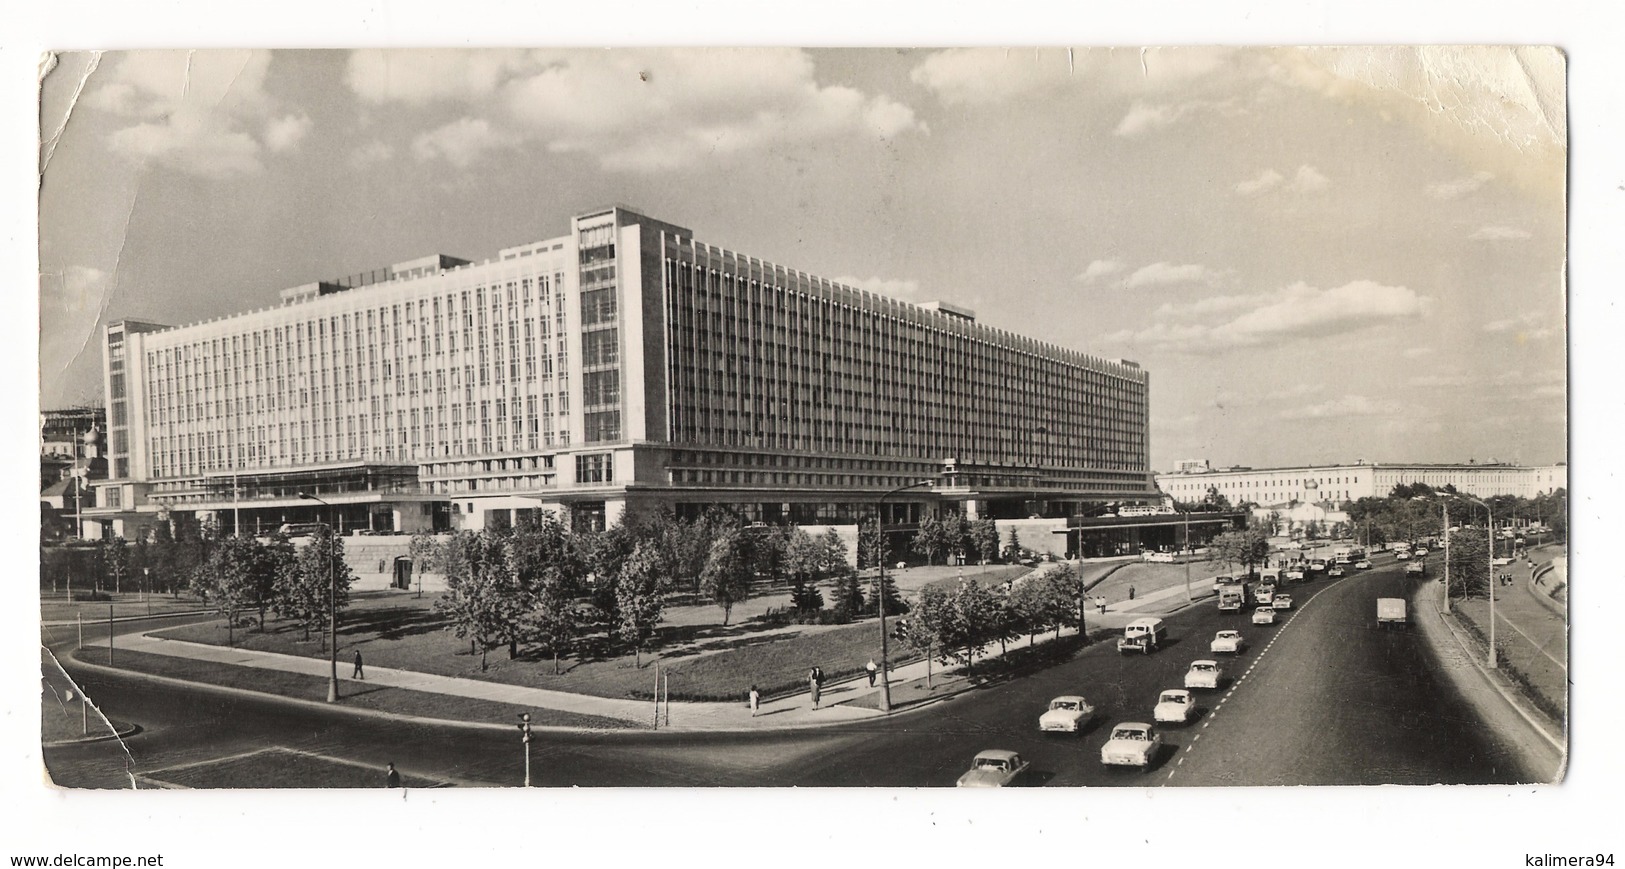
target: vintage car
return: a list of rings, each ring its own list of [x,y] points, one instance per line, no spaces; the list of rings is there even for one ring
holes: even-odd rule
[[[1245,649],[1245,641],[1241,633],[1235,630],[1222,630],[1217,632],[1214,639],[1210,644],[1210,651],[1214,654],[1226,653],[1233,654],[1238,654]]]
[[[1367,559],[1362,559],[1355,563],[1356,569],[1364,570],[1368,570],[1372,568],[1372,563]]]
[[[1325,559],[1313,559],[1309,565],[1309,569],[1313,572],[1322,572],[1327,570],[1328,565]]]
[[[1129,722],[1117,725],[1112,729],[1111,737],[1101,750],[1101,762],[1105,765],[1139,766],[1143,769],[1150,766],[1161,746],[1161,737],[1150,724]]]
[[[1402,550],[1395,553],[1396,560],[1408,560],[1412,557],[1410,551]]]
[[[1413,555],[1417,557],[1422,557],[1427,555],[1429,551],[1426,547],[1419,546],[1414,550]]]
[[[958,778],[956,787],[1002,787],[1012,784],[1017,777],[1028,769],[1030,764],[1022,759],[1017,752],[1005,750],[984,750],[975,756],[971,769]]]
[[[1290,610],[1294,604],[1291,595],[1285,594],[1279,594],[1273,599],[1271,604],[1273,609],[1278,610]]]
[[[1420,560],[1416,560],[1407,565],[1405,570],[1406,574],[1422,575],[1425,574],[1425,563]]]
[[[1188,689],[1219,689],[1223,671],[1217,661],[1209,660],[1198,660],[1193,662],[1184,677],[1184,687]]]
[[[1053,699],[1039,721],[1040,731],[1047,732],[1081,733],[1090,721],[1094,710],[1082,696],[1068,695]]]
[[[1157,649],[1160,643],[1167,639],[1167,630],[1161,618],[1147,617],[1134,620],[1124,627],[1124,636],[1117,641],[1117,650],[1121,653],[1137,652],[1145,655]]]
[[[1346,575],[1343,565],[1335,565],[1329,568],[1328,573],[1328,577],[1339,578]]]
[[[1296,582],[1305,580],[1305,573],[1304,568],[1300,565],[1295,565],[1286,569],[1285,576],[1287,580]]]
[[[1273,625],[1276,621],[1276,615],[1273,605],[1267,606],[1259,606],[1254,612],[1251,618],[1252,624],[1259,625]]]
[[[1162,691],[1154,710],[1153,718],[1156,723],[1188,723],[1194,715],[1196,707],[1191,692],[1180,688]]]

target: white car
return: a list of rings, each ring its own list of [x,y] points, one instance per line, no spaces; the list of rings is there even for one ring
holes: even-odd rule
[[[1290,581],[1303,581],[1305,578],[1305,573],[1302,567],[1295,566],[1286,570],[1285,575],[1286,579]]]
[[[1363,559],[1355,563],[1355,568],[1361,570],[1368,570],[1372,568],[1372,564],[1368,559]]]
[[[1155,723],[1188,723],[1194,715],[1196,708],[1191,691],[1180,689],[1172,689],[1161,692],[1153,716]]]
[[[1090,721],[1094,710],[1081,695],[1066,695],[1052,699],[1047,710],[1040,717],[1039,725],[1042,732],[1049,732],[1081,733]]]
[[[1161,737],[1150,724],[1129,722],[1114,726],[1109,741],[1101,748],[1101,762],[1105,765],[1137,766],[1144,769],[1149,767],[1161,747]]]
[[[1417,560],[1419,561],[1414,561],[1407,565],[1405,572],[1408,574],[1425,574],[1425,567],[1424,562]]]
[[[972,768],[961,776],[956,783],[956,787],[1003,787],[1012,784],[1019,775],[1027,770],[1030,764],[1022,759],[1017,752],[1003,750],[987,750],[978,753],[973,761]]]
[[[1222,677],[1222,670],[1217,661],[1209,660],[1197,660],[1192,663],[1184,678],[1184,686],[1188,689],[1219,689]]]
[[[1328,569],[1328,577],[1339,578],[1345,576],[1345,569],[1340,565],[1335,565]]]
[[[1274,597],[1271,604],[1273,609],[1278,610],[1290,610],[1294,604],[1291,596],[1287,594],[1279,594]]]
[[[1424,547],[1419,547],[1414,550],[1413,555],[1417,557],[1422,557],[1428,555],[1428,549]]]
[[[1273,625],[1276,621],[1276,615],[1275,610],[1272,606],[1260,606],[1256,609],[1251,618],[1252,625]]]
[[[1233,654],[1238,654],[1245,649],[1245,642],[1241,632],[1234,630],[1222,630],[1217,632],[1210,646],[1211,653],[1216,654],[1226,653]]]
[[[1408,560],[1412,557],[1409,551],[1397,551],[1396,554],[1396,560]]]

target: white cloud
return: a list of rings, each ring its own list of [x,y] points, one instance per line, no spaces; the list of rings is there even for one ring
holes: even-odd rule
[[[1469,236],[1469,240],[1486,240],[1490,241],[1511,240],[1525,240],[1531,238],[1531,232],[1513,227],[1494,225],[1487,225],[1477,230]]]
[[[1126,280],[1126,286],[1133,288],[1185,283],[1212,283],[1220,277],[1219,273],[1199,264],[1176,265],[1166,262],[1157,262],[1138,269]]]
[[[920,288],[918,280],[909,279],[890,279],[878,277],[860,278],[849,276],[842,276],[831,279],[834,283],[892,298],[914,301],[918,300]]]
[[[1255,195],[1279,188],[1284,191],[1299,193],[1317,193],[1326,190],[1330,183],[1328,178],[1312,166],[1300,165],[1289,182],[1281,173],[1273,169],[1265,169],[1258,177],[1238,182],[1234,189],[1240,194],[1246,196]]]
[[[1236,191],[1243,195],[1251,195],[1269,190],[1280,184],[1284,179],[1282,175],[1273,169],[1265,169],[1258,177],[1240,182],[1235,185]]]
[[[1468,386],[1478,382],[1473,376],[1457,373],[1450,374],[1429,374],[1413,376],[1407,380],[1407,385],[1420,388],[1458,388]]]
[[[423,105],[439,101],[460,101],[489,97],[516,71],[545,65],[545,58],[523,51],[507,50],[419,49],[361,49],[350,54],[344,79],[352,91],[364,101],[376,104],[398,102],[414,105]]]
[[[1234,49],[1206,47],[1158,49],[1032,49],[956,48],[934,52],[911,71],[910,80],[935,94],[944,105],[994,104],[1039,93],[1062,91],[1092,93],[1103,90],[1114,94],[1158,92],[1209,79],[1234,56]]]
[[[1346,395],[1316,404],[1283,410],[1277,415],[1284,420],[1318,420],[1354,417],[1390,416],[1400,415],[1406,410],[1402,402],[1390,399],[1374,399],[1361,395]]]
[[[1116,260],[1093,260],[1081,273],[1076,276],[1076,280],[1086,283],[1092,283],[1101,279],[1120,272],[1125,268],[1125,264]]]
[[[394,147],[382,141],[374,140],[353,149],[349,155],[348,162],[353,168],[364,169],[375,164],[384,162],[393,158],[395,153]]]
[[[1114,135],[1122,137],[1133,137],[1174,124],[1191,110],[1192,104],[1171,105],[1136,102],[1122,119],[1114,130]]]
[[[487,131],[501,130],[508,145],[532,139],[553,153],[581,153],[612,171],[648,172],[672,170],[744,152],[812,147],[828,141],[885,140],[928,131],[909,107],[884,95],[817,83],[811,56],[797,49],[679,49],[554,50],[496,53],[375,51],[353,54],[347,81],[365,101],[421,105],[438,100],[460,99],[467,105],[466,123],[485,122]]]
[[[1329,186],[1329,179],[1313,167],[1306,165],[1301,165],[1287,189],[1301,193],[1315,193],[1323,191]]]
[[[1118,332],[1108,337],[1113,341],[1200,355],[1238,348],[1272,345],[1338,336],[1370,326],[1410,320],[1425,314],[1430,300],[1403,286],[1387,286],[1363,279],[1331,289],[1323,290],[1299,283],[1271,293],[1203,299],[1181,305],[1163,305],[1155,314],[1157,321],[1143,330]],[[1204,322],[1180,325],[1168,321],[1223,311],[1239,309],[1240,313],[1210,326],[1211,316],[1198,317]]]
[[[293,149],[308,133],[313,124],[309,116],[302,115],[290,115],[270,121],[266,125],[264,136],[266,147],[275,152],[281,152]]]
[[[1443,182],[1429,184],[1425,189],[1426,194],[1436,199],[1451,200],[1460,198],[1476,191],[1495,177],[1487,171],[1478,171],[1469,175]]]
[[[1407,358],[1418,358],[1430,355],[1434,353],[1434,348],[1423,346],[1407,347],[1402,351],[1402,355]]]
[[[439,157],[459,168],[465,168],[485,152],[514,145],[517,141],[516,137],[493,129],[487,120],[464,117],[427,133],[419,135],[412,143],[412,152],[419,160],[426,161]]]
[[[302,114],[272,119],[277,103],[265,91],[264,84],[271,57],[268,51],[202,50],[197,51],[136,51],[119,54],[110,71],[98,79],[84,97],[87,105],[134,122],[113,132],[108,140],[110,151],[131,162],[154,163],[182,172],[215,179],[255,174],[263,170],[261,158],[263,150],[282,151],[295,147],[311,124]]]
[[[1323,384],[1315,383],[1304,383],[1281,389],[1275,390],[1265,395],[1265,401],[1275,402],[1300,398],[1322,392],[1325,388]]]

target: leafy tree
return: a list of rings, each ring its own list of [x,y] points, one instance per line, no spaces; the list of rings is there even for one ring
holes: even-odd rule
[[[633,646],[635,653],[635,666],[641,668],[641,652],[663,617],[664,596],[658,569],[659,558],[648,544],[639,544],[622,566],[616,584],[618,621],[617,632],[623,640]]]
[[[952,657],[965,663],[967,667],[967,674],[973,672],[975,657],[987,643],[995,639],[1002,620],[999,611],[999,603],[991,591],[974,579],[960,584],[952,594],[951,601],[956,610],[960,633],[955,644],[943,647]]]
[[[750,597],[753,578],[751,544],[741,530],[727,530],[715,538],[706,564],[701,573],[701,592],[721,607],[724,613],[723,626],[727,625],[734,606]]]
[[[1057,637],[1062,624],[1075,623],[1083,643],[1088,641],[1086,627],[1087,587],[1080,574],[1069,565],[1062,564],[1050,570],[1039,580],[1045,587],[1049,603],[1050,618],[1057,627]]]
[[[1059,623],[1054,618],[1050,589],[1047,584],[1029,577],[1017,580],[1012,586],[1008,596],[1008,605],[1017,625],[1029,634],[1031,644],[1036,644],[1036,634],[1052,625],[1059,627]]]
[[[829,555],[823,542],[815,539],[804,530],[797,528],[789,536],[785,546],[784,568],[790,580],[792,604],[799,613],[815,612],[823,607],[822,595],[816,590],[816,583],[829,567]]]
[[[1216,536],[1210,544],[1210,562],[1241,566],[1248,574],[1252,573],[1255,567],[1263,562],[1269,553],[1268,537],[1262,528],[1250,527],[1245,529],[1225,532]]]
[[[525,520],[506,540],[507,561],[514,573],[525,610],[521,616],[518,635],[539,645],[552,655],[555,675],[559,673],[560,653],[568,652],[579,634],[580,624],[576,614],[575,602],[582,589],[584,569],[578,556],[578,550],[561,522],[548,514],[545,518]]]
[[[968,529],[973,551],[977,553],[979,562],[984,565],[998,558],[998,536],[996,523],[992,518],[983,517],[971,522]]]
[[[934,564],[939,553],[946,553],[952,547],[948,528],[942,518],[928,515],[921,518],[913,543],[914,551],[924,556],[928,565]]]
[[[1225,512],[1233,509],[1228,497],[1218,490],[1217,486],[1210,486],[1204,498],[1204,503],[1208,511]]]
[[[784,526],[770,526],[766,528],[757,527],[747,533],[753,572],[766,578],[770,584],[776,583],[786,574],[790,543],[795,533],[806,534],[801,529]]]
[[[517,638],[523,603],[514,599],[518,596],[518,584],[507,562],[504,542],[496,532],[461,532],[453,536],[446,549],[446,590],[435,604],[435,609],[447,615],[451,623],[449,629],[460,639],[470,640],[470,653],[479,651],[481,671],[488,668],[487,651]]]
[[[867,523],[861,523],[859,545],[859,569],[872,569],[886,562],[889,558],[889,546],[880,529],[880,525],[878,521]]]
[[[1491,589],[1489,558],[1485,532],[1478,528],[1463,528],[1449,534],[1448,557],[1449,586],[1447,593],[1452,597],[1463,598],[1487,592]]]
[[[126,540],[119,535],[98,542],[98,553],[103,575],[111,579],[114,591],[121,592],[123,578],[129,574],[131,553]]]
[[[972,542],[970,538],[969,524],[961,514],[949,513],[941,518],[941,531],[946,553],[961,563],[972,549]]]
[[[297,554],[294,547],[286,535],[278,531],[270,536],[264,545],[255,540],[258,557],[251,583],[251,602],[258,613],[260,630],[263,634],[268,610],[276,604],[279,584],[285,574],[295,569]]]
[[[292,602],[290,610],[302,623],[308,640],[311,628],[326,623],[329,616],[329,600],[331,596],[333,613],[347,608],[354,576],[343,556],[343,541],[324,525],[317,527],[307,544],[296,553],[294,569],[279,576],[280,584],[276,597],[279,604],[286,598]],[[290,578],[295,586],[291,590],[288,586]]]
[[[251,537],[231,537],[219,541],[211,548],[208,560],[195,571],[192,580],[194,591],[207,600],[212,599],[214,609],[225,616],[228,633],[228,647],[234,646],[234,632],[238,613],[256,602],[256,574],[266,569],[266,562],[260,550],[261,546]]]
[[[1304,531],[1304,538],[1312,541],[1320,539],[1323,535],[1323,529],[1321,521],[1312,519],[1305,524]]]
[[[927,663],[927,688],[932,688],[932,661],[945,649],[959,645],[965,633],[960,615],[949,591],[940,586],[927,586],[921,590],[917,605],[906,622],[905,642],[924,653]]]

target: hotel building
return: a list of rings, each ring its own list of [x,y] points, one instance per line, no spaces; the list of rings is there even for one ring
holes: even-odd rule
[[[928,478],[935,486],[896,496],[888,521],[915,522],[924,509],[1000,517],[1073,515],[1092,503],[1154,500],[1147,445],[1148,375],[1136,363],[1096,358],[977,323],[972,312],[944,303],[908,304],[700,243],[688,229],[617,207],[573,217],[568,235],[506,249],[480,263],[440,255],[282,291],[274,307],[175,328],[125,319],[106,328],[104,351],[110,469],[85,532],[129,535],[158,519],[191,516],[254,532],[328,516],[306,493],[330,504],[334,522],[346,531],[405,532],[506,526],[526,511],[547,510],[590,528],[611,525],[628,506],[662,503],[685,515],[723,504],[750,521],[845,525],[862,516],[883,492]]]

